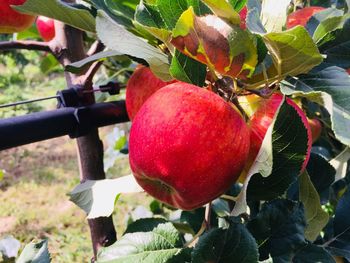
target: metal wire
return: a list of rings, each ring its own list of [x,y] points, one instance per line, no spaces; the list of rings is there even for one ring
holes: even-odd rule
[[[0,105],[0,108],[12,107],[20,105],[32,103],[40,101],[48,100],[53,99],[57,99],[60,97],[57,95],[48,97],[41,98],[28,100],[15,102],[13,103],[11,103]]]

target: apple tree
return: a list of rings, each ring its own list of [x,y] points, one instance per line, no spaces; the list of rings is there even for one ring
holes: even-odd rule
[[[69,195],[71,200],[85,211],[89,220],[96,262],[335,262],[350,262],[350,171],[347,164],[350,158],[350,78],[347,71],[350,67],[350,2],[346,0],[335,1],[301,0],[130,0],[118,1],[98,0],[70,1],[48,0],[28,0],[12,8],[22,14],[54,18],[55,36],[50,42],[23,40],[0,43],[0,50],[15,48],[33,49],[50,52],[65,68],[68,86],[79,85],[91,90],[95,74],[102,66],[111,75],[117,74],[122,85],[126,86],[126,109],[131,121],[130,135],[127,144],[124,135],[115,139],[115,150],[128,154],[133,175],[105,180],[102,159],[102,147],[97,129],[77,139],[82,163],[82,183],[76,186]],[[119,194],[136,194],[144,190],[156,199],[150,204],[150,210],[157,216],[140,219],[130,223],[123,234],[117,240],[111,216],[118,203]],[[90,94],[88,103],[94,103],[95,98]],[[0,28],[9,27],[13,21],[5,25],[0,24]]]

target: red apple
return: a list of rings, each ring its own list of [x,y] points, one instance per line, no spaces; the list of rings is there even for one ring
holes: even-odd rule
[[[242,10],[239,13],[241,21],[240,26],[242,29],[246,29],[246,19],[248,10],[246,6],[244,6]]]
[[[180,209],[189,210],[197,208],[207,203],[221,195],[236,181],[244,167],[249,151],[249,129],[239,113],[235,109],[219,96],[212,92],[187,83],[177,82],[160,89],[145,102],[134,119],[130,132],[129,147],[130,166],[136,179],[146,192],[163,202]]]
[[[298,25],[305,26],[310,18],[316,13],[317,13],[325,9],[326,8],[316,6],[312,6],[310,7],[306,7],[290,14],[287,18],[287,22],[286,26],[288,29],[294,27]]]
[[[154,93],[159,89],[175,81],[169,82],[165,82],[156,77],[149,68],[141,65],[139,65],[134,72],[128,81],[126,91],[126,107],[129,118],[133,120],[136,114],[139,110],[145,101]]]
[[[23,31],[28,28],[32,25],[35,19],[35,16],[28,15],[20,13],[11,8],[11,5],[21,5],[27,0],[0,0],[0,33],[13,33]]]
[[[263,102],[257,111],[253,115],[250,122],[251,133],[250,138],[251,144],[250,149],[249,160],[251,164],[256,157],[259,151],[268,128],[271,124],[273,120],[275,114],[283,98],[283,95],[275,93],[267,101]],[[306,157],[301,169],[301,172],[304,171],[308,162],[311,150],[312,142],[312,136],[311,129],[309,123],[305,114],[293,100],[287,98],[286,102],[296,110],[298,114],[301,118],[304,125],[307,130],[308,138],[307,152]]]
[[[350,68],[346,70],[349,75],[350,73]]]
[[[52,40],[55,36],[55,32],[54,19],[43,16],[38,16],[37,20],[36,21],[36,25],[39,33],[43,40],[47,42]]]
[[[312,142],[318,141],[317,140],[320,136],[322,131],[322,127],[321,122],[317,119],[308,119],[308,122],[310,126],[312,135]]]

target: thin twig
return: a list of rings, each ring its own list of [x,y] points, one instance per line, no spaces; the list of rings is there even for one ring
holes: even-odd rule
[[[211,207],[212,205],[210,201],[207,205],[206,203],[205,210],[205,218],[206,230],[209,230],[211,227]]]
[[[87,55],[90,56],[91,56],[104,50],[105,47],[103,43],[99,41],[95,41],[91,46],[89,50],[87,51]]]
[[[53,52],[48,43],[48,42],[33,41],[27,40],[25,41],[8,41],[0,42],[0,50],[22,49],[29,50],[34,50],[48,52],[52,53]]]
[[[80,76],[80,81],[79,81],[83,86],[87,86],[92,85],[93,77],[94,77],[96,73],[102,65],[104,63],[101,61],[97,61],[91,64],[91,65],[84,75]]]

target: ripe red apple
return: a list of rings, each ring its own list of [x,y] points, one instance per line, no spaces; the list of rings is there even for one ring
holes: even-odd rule
[[[134,72],[128,81],[126,91],[126,107],[129,118],[133,120],[136,114],[139,110],[145,101],[154,93],[159,89],[171,83],[176,81],[165,82],[156,77],[149,68],[141,65],[139,65]]]
[[[242,29],[246,29],[246,19],[248,10],[246,6],[245,5],[239,13],[241,21],[240,26]]]
[[[250,126],[251,130],[250,137],[251,144],[250,149],[249,160],[251,164],[254,161],[259,151],[268,128],[271,124],[273,120],[275,114],[283,98],[283,95],[275,93],[268,100],[262,103],[257,111],[253,115],[250,122]],[[306,157],[301,169],[301,172],[304,171],[308,162],[311,150],[312,142],[312,136],[311,129],[309,123],[305,114],[293,100],[287,98],[286,102],[296,110],[298,114],[301,118],[304,125],[307,130],[308,138],[308,145]]]
[[[11,5],[21,5],[27,0],[0,0],[0,33],[13,33],[23,31],[28,28],[32,25],[35,19],[35,16],[28,15],[20,13],[11,8]]]
[[[312,6],[310,7],[306,7],[290,14],[287,18],[287,23],[286,25],[287,29],[297,26],[297,25],[306,26],[306,25],[308,21],[314,14],[319,12],[325,9],[326,8],[316,6]]]
[[[350,68],[346,70],[349,75],[350,73]]]
[[[224,193],[238,178],[245,164],[249,151],[249,129],[240,114],[230,105],[219,96],[212,92],[187,83],[178,82],[166,86],[154,93],[143,105],[136,116],[131,127],[129,143],[129,156],[131,168],[136,179],[146,192],[165,203],[181,209],[188,210],[197,208],[209,202]]]
[[[321,122],[317,119],[308,119],[308,122],[310,126],[311,130],[312,138],[312,142],[318,141],[317,140],[320,136],[322,131],[322,127]]]
[[[43,40],[47,42],[52,40],[55,36],[55,32],[54,19],[43,16],[38,16],[37,20],[36,21],[36,26],[40,35],[41,36]]]

